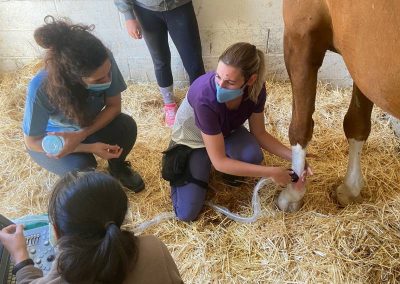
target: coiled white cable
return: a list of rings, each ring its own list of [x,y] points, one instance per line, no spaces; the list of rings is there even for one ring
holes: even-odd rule
[[[258,181],[258,182],[255,187],[253,192],[252,201],[253,214],[249,217],[244,217],[238,214],[232,212],[226,208],[215,204],[209,201],[206,201],[206,205],[210,206],[212,208],[216,211],[223,214],[229,218],[237,222],[244,223],[251,223],[256,221],[259,217],[261,213],[261,207],[260,200],[258,192],[262,187],[266,186],[272,182],[270,179],[263,178]]]
[[[253,192],[252,201],[253,214],[249,217],[245,217],[238,214],[232,212],[226,208],[208,201],[204,203],[212,208],[216,211],[237,222],[244,223],[250,223],[254,222],[258,219],[261,214],[261,207],[259,195],[258,193],[260,189],[267,186],[272,183],[272,179],[261,178],[256,185]],[[156,225],[160,223],[165,220],[176,218],[175,212],[164,212],[150,220],[144,222],[135,227],[133,231],[136,234],[140,234],[149,227]]]

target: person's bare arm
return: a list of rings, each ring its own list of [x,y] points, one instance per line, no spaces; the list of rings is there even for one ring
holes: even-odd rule
[[[284,168],[276,167],[268,167],[244,162],[233,159],[226,156],[225,151],[224,138],[222,134],[213,135],[209,135],[202,133],[203,140],[205,144],[207,152],[213,165],[215,169],[221,172],[233,175],[241,176],[258,177],[269,177],[273,179],[276,183],[281,185],[285,185],[291,182],[290,171]]]

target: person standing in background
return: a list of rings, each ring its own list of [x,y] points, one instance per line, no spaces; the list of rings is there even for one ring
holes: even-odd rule
[[[174,96],[173,87],[173,78],[171,68],[171,54],[168,42],[168,32],[178,51],[183,63],[185,69],[189,76],[190,84],[205,72],[202,56],[202,52],[198,26],[196,17],[193,6],[192,1],[188,0],[114,0],[115,5],[125,18],[127,31],[130,36],[135,39],[141,39],[143,36],[151,55],[154,66],[156,78],[164,103],[165,119],[165,123],[168,127],[172,127],[174,122],[177,107]]]

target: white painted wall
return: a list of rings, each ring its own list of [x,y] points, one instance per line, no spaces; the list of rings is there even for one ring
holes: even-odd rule
[[[133,40],[126,34],[123,18],[114,6],[113,0],[0,0],[0,72],[13,70],[27,63],[41,55],[42,51],[35,43],[33,36],[34,29],[43,24],[43,18],[49,14],[56,16],[67,17],[73,21],[96,25],[95,34],[112,50],[122,72],[125,78],[137,82],[155,82],[152,61],[143,40]],[[215,68],[217,59],[221,52],[229,45],[238,41],[246,41],[254,44],[267,53],[269,77],[279,79],[287,79],[287,74],[284,66],[282,46],[283,22],[281,14],[282,0],[193,0],[199,24],[202,42],[204,62],[207,70]],[[334,84],[349,85],[351,81],[340,56],[333,54],[328,54],[320,71],[320,79],[329,80]],[[186,84],[188,79],[176,50],[171,42],[173,58],[173,72],[176,85]]]

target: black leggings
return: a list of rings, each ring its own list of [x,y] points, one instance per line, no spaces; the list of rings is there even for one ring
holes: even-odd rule
[[[180,55],[185,69],[189,76],[190,84],[197,78],[205,73],[202,57],[202,50],[197,21],[192,2],[191,2],[172,10],[163,12],[152,11],[136,5],[134,7],[135,14],[142,28],[142,32],[153,61],[157,82],[160,87],[168,87],[173,85],[173,80],[171,68],[171,54],[168,42],[168,31]]]

